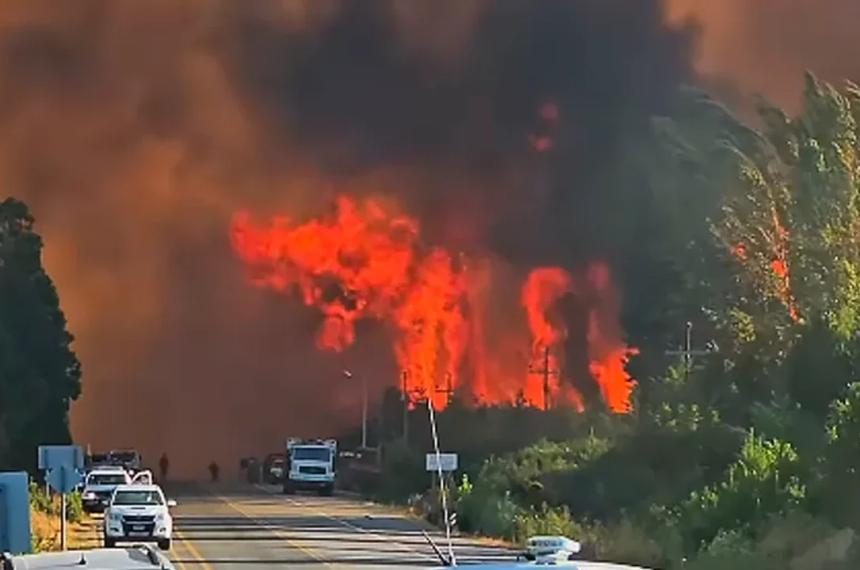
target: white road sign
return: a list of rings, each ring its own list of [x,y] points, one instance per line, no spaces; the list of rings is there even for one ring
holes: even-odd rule
[[[441,453],[438,457],[439,461],[437,461],[437,454],[433,453],[428,453],[426,456],[426,470],[428,471],[435,472],[439,470],[439,466],[441,463],[441,471],[455,471],[458,467],[458,455],[455,453]]]

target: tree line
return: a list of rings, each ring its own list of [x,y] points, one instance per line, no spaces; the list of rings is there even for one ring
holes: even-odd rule
[[[55,287],[42,266],[42,240],[34,229],[34,220],[25,204],[10,197],[0,203],[0,470],[21,469],[35,470],[36,449],[39,444],[61,444],[70,442],[68,415],[70,402],[80,394],[81,385],[80,363],[71,348],[73,338],[68,332]]]
[[[463,529],[520,540],[533,533],[561,533],[584,539],[594,557],[661,568],[856,568],[860,562],[860,296],[860,88],[850,83],[838,88],[806,76],[803,108],[795,117],[762,100],[755,119],[743,121],[705,92],[687,88],[672,116],[655,118],[651,138],[632,146],[620,169],[643,190],[627,218],[634,241],[619,257],[625,285],[625,323],[631,345],[641,347],[641,356],[631,364],[639,381],[634,413],[623,416],[557,410],[547,414],[520,408],[469,410],[453,404],[439,416],[444,446],[463,455],[464,475],[455,493],[458,520]],[[426,438],[414,429],[414,446],[390,443],[378,495],[409,495],[425,484],[419,453]],[[682,344],[685,321],[694,323],[694,349],[718,347],[688,360],[666,353]],[[422,504],[435,516],[432,492]]]

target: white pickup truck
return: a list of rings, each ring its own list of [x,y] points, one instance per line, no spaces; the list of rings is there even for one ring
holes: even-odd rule
[[[82,499],[83,509],[87,512],[101,512],[108,504],[115,489],[120,485],[127,485],[132,483],[132,479],[124,468],[117,466],[97,466],[86,477],[82,493]]]
[[[112,496],[104,517],[104,545],[109,548],[114,546],[119,542],[156,542],[160,550],[169,550],[171,546],[173,523],[169,508],[176,506],[176,501],[166,500],[160,487],[156,485],[134,484],[118,486]]]

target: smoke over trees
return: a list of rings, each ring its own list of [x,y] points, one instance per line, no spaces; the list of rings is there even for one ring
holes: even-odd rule
[[[597,258],[610,264],[623,300],[623,327],[630,342],[643,348],[637,375],[661,368],[663,350],[685,317],[685,309],[657,302],[679,291],[677,267],[661,246],[678,227],[663,227],[659,200],[646,191],[652,116],[684,111],[676,89],[702,71],[696,44],[714,29],[707,10],[698,28],[687,24],[673,2],[606,0],[528,2],[477,0],[347,2],[338,0],[223,3],[195,0],[179,4],[165,0],[142,3],[88,0],[68,6],[38,1],[8,2],[0,16],[0,69],[9,80],[0,87],[0,173],[9,192],[26,200],[42,223],[46,265],[57,281],[87,376],[71,422],[80,441],[97,447],[139,445],[150,458],[167,449],[180,470],[276,447],[289,430],[333,433],[357,418],[359,393],[338,380],[343,365],[366,369],[377,394],[397,381],[395,359],[379,327],[360,322],[360,345],[337,360],[312,349],[320,317],[312,311],[248,287],[231,253],[226,229],[235,210],[308,219],[323,211],[337,194],[383,196],[419,220],[426,245],[485,254],[502,282],[519,280],[525,267],[553,264],[577,273]],[[571,316],[568,355],[583,370],[582,314]],[[223,430],[224,420],[254,416],[254,420]],[[156,409],[165,421],[141,431]],[[511,318],[499,312],[495,326],[503,331]],[[121,411],[111,404],[129,398],[136,404]],[[330,396],[320,401],[320,384]]]
[[[87,373],[83,398],[76,406],[72,422],[82,444],[142,446],[147,456],[157,456],[165,444],[181,470],[223,453],[225,458],[275,447],[291,429],[331,434],[357,414],[357,392],[339,382],[340,363],[312,349],[318,315],[249,289],[230,252],[226,230],[234,210],[308,217],[322,211],[336,193],[383,194],[420,220],[427,243],[471,251],[487,251],[514,266],[556,262],[573,268],[620,246],[617,203],[636,189],[606,179],[625,141],[647,131],[650,114],[669,110],[676,84],[690,77],[687,34],[664,24],[659,2],[425,2],[310,2],[221,4],[208,2],[113,3],[90,0],[68,9],[41,2],[20,2],[3,11],[0,35],[0,69],[15,80],[0,87],[0,173],[14,194],[26,199],[43,223],[47,265],[56,277]],[[344,356],[352,367],[365,367],[378,391],[397,382],[393,356],[371,326],[354,352]],[[220,419],[252,416],[260,420],[213,436]],[[156,409],[166,419],[152,430],[137,430]],[[130,397],[136,404],[120,413],[112,403]],[[319,400],[319,382],[330,387],[328,400]]]

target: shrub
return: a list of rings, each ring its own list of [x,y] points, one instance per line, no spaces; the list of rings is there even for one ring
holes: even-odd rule
[[[29,482],[29,498],[31,509],[48,514],[54,514],[54,506],[53,502],[43,486],[39,485],[34,481]]]
[[[671,550],[668,546],[661,544],[641,528],[635,525],[630,520],[624,520],[618,524],[604,528],[597,539],[597,557],[601,560],[621,564],[626,564],[651,568],[660,568],[666,566],[667,552]]]
[[[473,492],[459,497],[455,505],[460,529],[467,532],[472,532],[487,536],[499,537],[512,540],[515,534],[515,519],[522,510],[512,499],[509,492],[499,494],[485,489],[483,491]]]
[[[399,441],[386,445],[383,455],[382,474],[372,494],[378,500],[403,503],[411,496],[426,490],[429,486],[430,476],[425,470],[424,456]]]
[[[529,537],[537,535],[557,535],[570,537],[582,541],[584,537],[577,536],[583,529],[575,525],[566,506],[554,508],[543,504],[540,509],[523,510],[514,516],[513,527],[513,540],[519,544],[524,544]]]
[[[67,521],[75,523],[80,522],[83,518],[83,507],[81,493],[76,491],[67,495],[66,518]]]
[[[687,534],[688,546],[693,548],[703,543],[707,544],[716,539],[722,531],[735,530],[751,533],[753,529],[769,520],[771,516],[791,512],[804,504],[806,489],[798,474],[799,457],[791,445],[779,440],[765,440],[750,432],[736,462],[729,468],[726,478],[718,484],[693,492],[681,507],[681,523]]]
[[[734,530],[721,530],[713,538],[700,552],[694,559],[684,566],[685,570],[724,570],[728,568],[735,570],[776,570],[781,567],[775,565],[775,561],[771,560],[763,554],[755,550],[753,543],[746,533]]]

